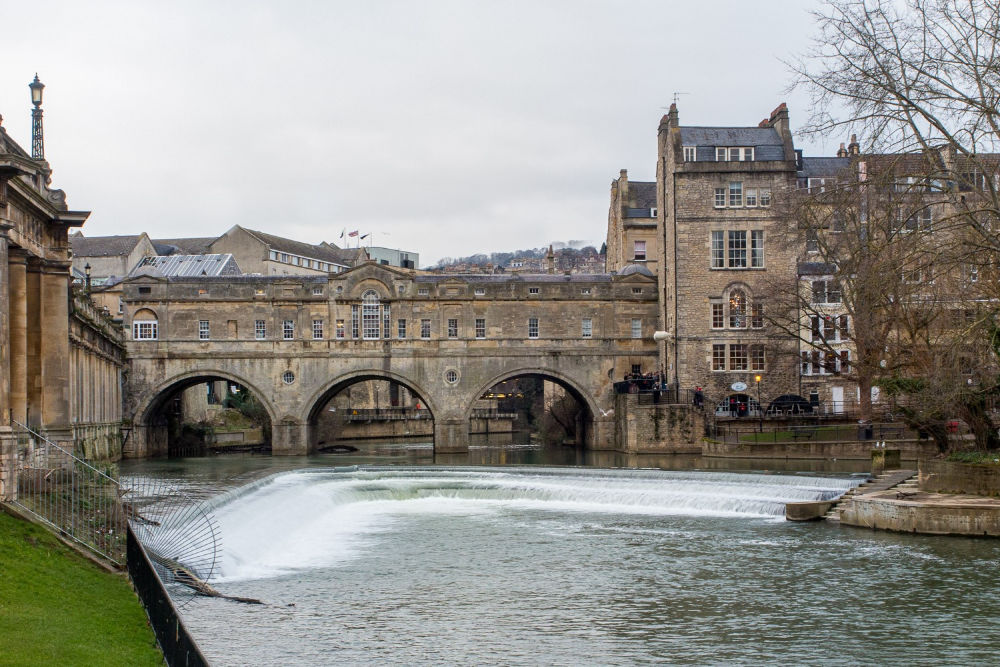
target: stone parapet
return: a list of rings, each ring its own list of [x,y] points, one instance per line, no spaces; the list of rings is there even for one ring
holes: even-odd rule
[[[1000,500],[978,496],[949,496],[934,494],[922,494],[911,499],[900,499],[894,490],[856,497],[844,505],[840,513],[840,523],[845,525],[901,532],[943,535],[986,536],[1000,536]]]
[[[616,420],[615,449],[628,453],[697,453],[701,452],[700,441],[703,431],[703,413],[692,406],[676,404],[639,404],[638,394],[617,394],[615,408]]]

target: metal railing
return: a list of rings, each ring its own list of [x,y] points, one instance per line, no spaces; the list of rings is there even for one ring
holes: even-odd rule
[[[17,439],[16,460],[16,490],[13,503],[36,518],[49,525],[59,533],[120,567],[125,565],[126,522],[120,501],[120,489],[118,481],[105,472],[54,443],[28,427],[14,421]]]
[[[391,407],[389,408],[377,408],[371,409],[353,408],[343,411],[345,415],[344,420],[350,422],[389,421],[422,420],[433,419],[429,410],[412,408]]]

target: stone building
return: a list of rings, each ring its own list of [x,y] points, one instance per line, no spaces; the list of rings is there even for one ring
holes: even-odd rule
[[[49,188],[52,171],[46,160],[30,156],[0,126],[0,498],[15,492],[10,486],[17,430],[24,424],[71,450],[78,442],[77,437],[91,438],[96,449],[113,457],[113,443],[106,442],[107,424],[120,423],[121,342],[101,313],[70,295],[70,228],[82,226],[90,212],[69,210],[64,191]],[[34,144],[40,148],[40,136]]]
[[[316,245],[300,242],[235,225],[212,242],[210,249],[212,253],[233,255],[244,273],[264,275],[322,275],[342,272],[367,258],[364,249],[341,249],[329,243]]]
[[[124,235],[93,237],[85,237],[80,231],[69,236],[72,254],[72,267],[77,273],[89,274],[92,286],[102,286],[107,282],[113,282],[123,279],[143,258],[161,254],[145,232],[135,235]]]
[[[657,182],[629,182],[627,170],[621,169],[619,178],[612,183],[608,219],[606,261],[606,271],[618,271],[630,264],[643,263],[655,274],[658,270]]]

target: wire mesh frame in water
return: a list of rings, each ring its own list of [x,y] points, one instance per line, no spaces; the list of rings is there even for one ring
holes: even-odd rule
[[[119,484],[113,477],[44,437],[26,426],[15,421],[17,443],[16,456],[16,495],[13,503],[75,542],[120,567],[124,567],[126,542],[125,520],[119,500]]]
[[[136,537],[142,545],[162,582],[166,585],[177,584],[169,588],[176,607],[183,607],[199,594],[206,594],[208,582],[216,572],[220,554],[218,523],[202,504],[179,492],[175,486],[164,480],[144,477],[126,477],[121,480],[123,510]]]

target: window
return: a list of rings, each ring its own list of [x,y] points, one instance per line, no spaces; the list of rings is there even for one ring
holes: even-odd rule
[[[458,320],[455,318],[451,318],[447,320],[447,334],[448,338],[458,338]]]
[[[272,250],[271,252],[270,250],[270,259],[274,261],[278,261],[279,257],[279,253],[276,251]]]
[[[312,289],[312,294],[315,296],[321,296],[323,293],[323,288],[319,286],[314,286]]]
[[[634,340],[642,337],[642,322],[640,318],[631,318],[631,336]]]
[[[123,314],[124,310],[124,303],[123,299],[120,297],[118,299],[118,313],[119,315]]]
[[[825,183],[826,179],[822,178],[808,178],[807,185],[809,193],[813,194],[822,193],[826,191]]]
[[[631,291],[632,291],[632,294],[642,294],[642,288],[640,287],[633,287]]]
[[[421,339],[429,339],[431,336],[431,319],[421,319]]]
[[[712,371],[722,371],[726,370],[726,346],[723,344],[712,344]]]
[[[749,252],[749,268],[764,268],[764,238],[762,230],[753,230],[749,232],[741,230],[729,230],[728,232],[722,231],[711,231],[711,267],[737,269],[748,268],[748,234],[750,243]]]
[[[285,253],[281,253],[281,261],[285,263],[289,263],[289,255]]]
[[[697,151],[695,146],[683,146],[683,160],[686,162],[692,162],[696,161]]]
[[[580,293],[583,295],[590,295],[591,293],[591,288],[587,287],[583,288],[581,288]]]
[[[475,318],[475,337],[478,339],[484,339],[486,336],[486,322],[485,318]]]
[[[932,216],[931,209],[925,206],[908,217],[901,226],[901,231],[907,232],[918,231],[929,231],[932,226]]]
[[[138,289],[138,293],[141,295],[146,295],[151,294],[151,287],[144,287],[140,286]]]
[[[266,339],[266,324],[265,320],[255,320],[254,325],[255,339],[260,340]]]
[[[747,264],[747,231],[728,231],[728,268],[746,268]]]
[[[324,323],[322,319],[314,319],[312,322],[312,331],[313,339],[324,339]]]
[[[283,340],[289,340],[294,339],[294,332],[295,330],[294,321],[289,319],[283,320]]]
[[[642,369],[641,364],[632,364],[631,367],[631,373],[634,375],[641,375],[642,371]]]
[[[581,321],[581,334],[582,338],[592,338],[593,332],[593,322],[592,318],[583,318]]]
[[[763,371],[765,368],[765,357],[764,346],[761,344],[750,345],[750,370],[755,371]]]
[[[748,310],[747,297],[745,291],[741,289],[734,289],[730,292],[729,303],[729,324],[730,328],[745,328],[747,325],[747,308]]]
[[[346,336],[345,319],[337,319],[335,323],[335,335],[337,339],[344,339]]]
[[[429,296],[430,291],[429,288],[418,288],[418,295],[421,296]]]
[[[716,161],[754,161],[754,147],[716,147]]]
[[[724,208],[726,203],[726,189],[723,187],[719,187],[714,189],[714,208]]]
[[[837,335],[838,339],[843,340],[849,339],[849,315],[842,315],[838,317],[837,326]]]
[[[724,328],[724,304],[720,302],[711,304],[711,327],[714,329],[720,329]]]
[[[724,235],[724,231],[711,231],[711,264],[712,268],[724,268],[724,254],[725,248]]]
[[[386,303],[382,305],[382,337],[386,339],[391,338],[391,315],[390,304]]]
[[[133,321],[133,340],[157,340],[158,332],[158,321],[154,320],[146,320],[142,321]]]
[[[210,340],[210,322],[207,320],[199,320],[198,329],[198,336],[200,340]]]
[[[833,303],[841,303],[841,293],[839,283],[833,280],[816,280],[811,283],[812,297],[812,303],[816,304]]]
[[[475,288],[474,293],[477,296],[482,296],[486,294],[486,292],[485,288]]]
[[[634,243],[634,260],[639,261],[646,261],[646,241],[642,240],[635,240]]]
[[[819,251],[819,242],[817,230],[811,228],[806,230],[805,239],[806,237],[806,251],[810,253],[814,253]]]
[[[302,261],[302,265],[307,268],[312,268],[312,260],[308,259],[303,259]],[[314,293],[315,295],[315,291],[314,289]]]
[[[728,202],[729,207],[741,207],[743,204],[743,199],[742,182],[730,182],[728,190],[729,191]]]
[[[379,298],[378,293],[374,290],[367,290],[362,296],[362,311],[361,315],[362,323],[362,339],[369,340],[380,338],[380,315]]]
[[[755,329],[760,329],[764,327],[763,306],[759,303],[753,303],[751,306],[751,327]]]
[[[750,234],[751,240],[751,268],[763,268],[764,264],[764,242],[762,230],[752,230]]]
[[[757,188],[747,188],[745,192],[745,207],[756,207],[758,199]]]
[[[405,318],[401,318],[397,320],[397,337],[400,339],[405,339],[407,335],[407,322]]]
[[[759,207],[769,207],[771,204],[771,190],[761,190],[759,197]]]
[[[457,382],[459,378],[459,375],[457,371],[453,369],[448,369],[445,374],[445,379],[449,384],[453,384]]]
[[[748,370],[747,344],[731,344],[729,347],[729,370],[734,371],[744,371]]]
[[[540,291],[538,287],[530,287],[528,291],[529,293],[530,294],[535,295],[539,294],[539,290]]]
[[[295,380],[295,374],[291,371],[285,371],[282,376],[282,381],[286,384],[292,384]]]
[[[531,339],[537,339],[539,336],[539,322],[538,318],[533,317],[528,319],[528,337]]]
[[[300,258],[296,256],[292,256],[292,264],[296,266],[300,265]]]

